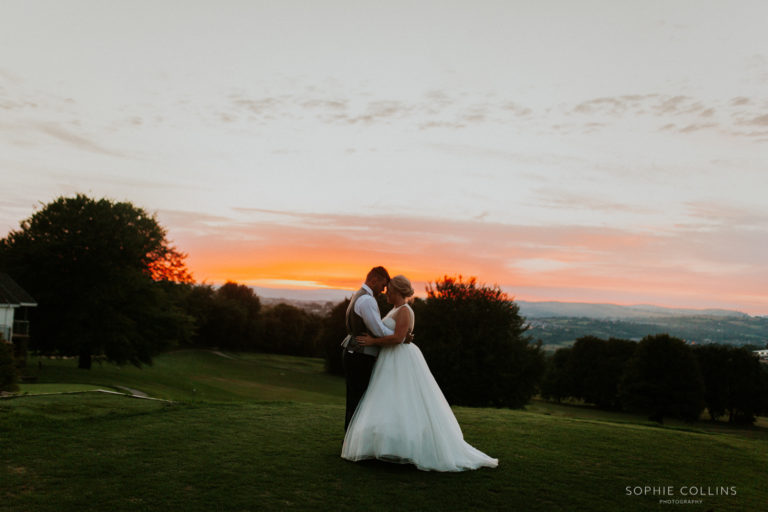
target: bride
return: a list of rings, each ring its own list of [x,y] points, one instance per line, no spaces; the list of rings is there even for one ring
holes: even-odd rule
[[[402,343],[406,335],[413,330],[415,319],[414,312],[406,301],[414,292],[408,279],[401,274],[391,279],[386,292],[388,302],[395,307],[383,318],[383,323],[394,331],[393,335],[376,338],[366,335],[356,338],[361,345],[377,345],[381,347],[368,387],[354,414],[347,430],[342,449],[342,458],[354,461],[375,458],[391,462],[411,463],[421,470],[455,471],[498,466],[498,460],[490,457],[465,442],[459,424],[430,371],[420,350],[414,343]]]

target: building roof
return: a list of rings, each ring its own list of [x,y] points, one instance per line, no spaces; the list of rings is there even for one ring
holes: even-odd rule
[[[23,289],[7,274],[0,272],[0,305],[23,306],[37,306],[37,303],[33,297]]]

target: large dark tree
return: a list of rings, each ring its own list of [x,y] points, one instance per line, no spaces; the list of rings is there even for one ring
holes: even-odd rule
[[[565,398],[571,397],[573,392],[573,380],[569,372],[570,366],[571,346],[558,349],[546,358],[546,369],[542,379],[540,390],[542,397],[546,399],[558,402]]]
[[[758,415],[768,413],[768,374],[764,366],[750,349],[719,344],[710,344],[697,347],[695,351],[705,384],[705,402],[711,419],[715,420],[727,413],[731,423],[753,423]]]
[[[620,387],[623,404],[629,408],[647,413],[652,421],[662,422],[664,417],[676,417],[691,422],[696,421],[704,408],[704,386],[698,363],[690,347],[683,341],[665,334],[645,336],[638,345],[633,355],[627,363]]]
[[[214,310],[215,314],[210,318],[216,323],[208,328],[215,333],[213,339],[209,340],[213,345],[234,350],[258,350],[259,338],[259,313],[261,309],[260,299],[250,287],[232,282],[227,282],[216,291]]]
[[[728,399],[726,405],[729,416],[729,422],[736,423],[753,423],[758,415],[768,413],[768,381],[766,377],[766,373],[758,359],[752,352],[740,347],[729,347],[729,356],[727,362],[729,373]]]
[[[626,364],[633,354],[637,344],[629,340],[611,339],[607,341],[593,336],[586,336],[576,340],[571,350],[566,372],[571,384],[570,396],[595,404],[602,408],[616,408],[620,407],[619,383]]]
[[[467,281],[447,276],[427,288],[427,300],[414,300],[416,342],[421,348],[432,372],[449,402],[457,405],[522,407],[536,391],[544,369],[544,359],[539,345],[533,343],[525,333],[527,327],[517,304],[497,287],[479,286],[474,277]]]
[[[318,336],[321,326],[321,318],[289,304],[280,303],[264,310],[261,318],[262,326],[262,339],[258,348],[266,352],[291,355],[319,357],[323,355],[323,350],[318,345]]]
[[[711,420],[715,420],[724,415],[727,409],[732,377],[729,362],[730,347],[719,344],[709,344],[696,347],[694,352],[697,357],[705,388],[704,398],[706,407]]]
[[[172,282],[190,282],[191,278],[184,265],[185,256],[170,245],[164,229],[152,215],[128,202],[117,202],[78,195],[74,197],[61,197],[46,205],[0,241],[0,267],[36,298],[40,306],[32,312],[31,347],[43,353],[79,356],[79,367],[89,369],[92,355],[102,355],[117,363],[151,363],[152,355],[190,334],[190,320],[175,303]]]

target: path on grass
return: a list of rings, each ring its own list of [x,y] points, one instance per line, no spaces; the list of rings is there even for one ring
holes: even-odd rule
[[[116,385],[115,384],[115,388],[129,392],[131,395],[140,397],[144,398],[148,398],[150,396],[145,393],[141,391],[124,386]]]

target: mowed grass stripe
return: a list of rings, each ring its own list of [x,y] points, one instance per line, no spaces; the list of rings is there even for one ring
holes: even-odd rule
[[[175,400],[194,401],[239,401],[244,399],[273,400],[278,393],[281,399],[317,403],[344,404],[344,382],[342,378],[326,374],[323,369],[323,360],[265,354],[225,354],[228,358],[210,351],[194,350],[185,350],[161,355],[156,358],[153,365],[140,368],[129,366],[120,367],[109,364],[95,364],[91,370],[77,370],[76,361],[44,358],[30,360],[28,371],[38,378],[37,382],[43,384],[60,384],[67,383],[111,387],[122,386],[139,390],[153,397]],[[36,384],[24,386],[24,391],[34,392]]]

